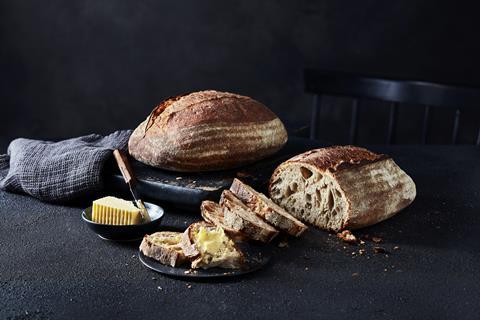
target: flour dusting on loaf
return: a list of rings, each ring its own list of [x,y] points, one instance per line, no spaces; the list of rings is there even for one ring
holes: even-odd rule
[[[272,200],[296,217],[319,228],[336,231],[359,228],[374,224],[389,218],[412,203],[416,195],[416,188],[412,179],[388,156],[374,153],[366,149],[353,146],[333,146],[309,151],[294,157],[281,164],[274,172],[270,180],[269,193]]]
[[[208,171],[226,169],[236,167],[262,159],[280,150],[287,141],[287,135],[284,125],[276,115],[264,105],[257,101],[248,97],[236,94],[209,90],[197,92],[182,96],[167,99],[154,109],[148,118],[137,127],[130,138],[128,146],[130,154],[138,160],[152,166],[175,171]]]

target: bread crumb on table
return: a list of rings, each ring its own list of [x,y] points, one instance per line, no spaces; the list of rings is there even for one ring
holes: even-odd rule
[[[372,237],[372,241],[375,243],[379,243],[383,242],[383,239],[379,237]]]
[[[345,230],[337,234],[337,237],[341,239],[342,241],[353,244],[353,243],[357,243],[358,241],[357,237],[349,230]]]
[[[388,254],[388,251],[382,247],[373,247],[373,252],[376,254]]]
[[[288,247],[288,242],[285,240],[283,240],[278,243],[278,247],[282,248],[287,247]]]

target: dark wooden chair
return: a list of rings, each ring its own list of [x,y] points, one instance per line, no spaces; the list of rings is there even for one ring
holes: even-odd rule
[[[314,139],[317,135],[318,126],[317,121],[322,101],[322,95],[352,97],[352,103],[349,138],[351,144],[356,142],[357,129],[358,125],[359,99],[363,98],[380,100],[388,102],[390,106],[388,124],[388,130],[386,134],[386,144],[392,144],[397,123],[397,114],[399,105],[407,103],[423,105],[424,111],[422,129],[421,143],[427,143],[427,134],[429,126],[431,107],[456,107],[451,140],[453,145],[457,142],[461,113],[459,107],[466,108],[480,108],[480,89],[471,88],[417,81],[396,80],[362,76],[352,74],[311,69],[306,69],[304,73],[305,91],[313,95],[312,118],[310,126],[310,138]],[[476,140],[476,145],[480,145],[480,128]]]

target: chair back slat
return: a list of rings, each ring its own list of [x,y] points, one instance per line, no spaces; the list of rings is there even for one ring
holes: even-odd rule
[[[350,128],[349,139],[349,143],[351,144],[355,144],[356,142],[357,134],[358,114],[358,99],[353,99],[352,103],[351,118]]]
[[[394,143],[394,136],[396,127],[397,111],[398,105],[396,102],[392,102],[390,106],[389,116],[389,120],[387,136],[387,142],[386,140],[387,145]]]
[[[430,106],[428,105],[427,104],[424,108],[424,112],[422,130],[422,144],[426,144],[427,142],[427,138],[429,126],[430,114]]]
[[[314,93],[313,97],[311,114],[310,135],[310,139],[315,139],[317,135],[318,130],[317,127],[318,117],[320,112],[321,104],[321,95],[315,94]]]
[[[453,123],[452,138],[452,144],[456,144],[457,142],[458,132],[460,120],[460,111],[458,108],[455,113],[454,124]]]

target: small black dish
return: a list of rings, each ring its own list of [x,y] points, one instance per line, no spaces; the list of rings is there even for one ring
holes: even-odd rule
[[[244,254],[246,259],[245,267],[241,269],[224,269],[220,268],[202,269],[191,269],[186,266],[171,267],[171,266],[161,264],[161,263],[143,254],[143,252],[139,251],[139,259],[143,265],[152,270],[167,276],[178,278],[183,278],[193,280],[200,280],[210,278],[222,278],[240,276],[259,270],[268,264],[271,258],[271,254],[272,248],[268,245],[259,245],[248,243],[237,243]]]
[[[95,223],[91,219],[91,207],[89,207],[82,212],[82,218],[93,231],[101,238],[106,240],[123,241],[132,241],[141,239],[145,234],[149,234],[155,232],[160,224],[164,213],[163,208],[151,203],[145,202],[144,204],[147,209],[151,219],[151,221],[146,223],[134,225],[111,225]]]

